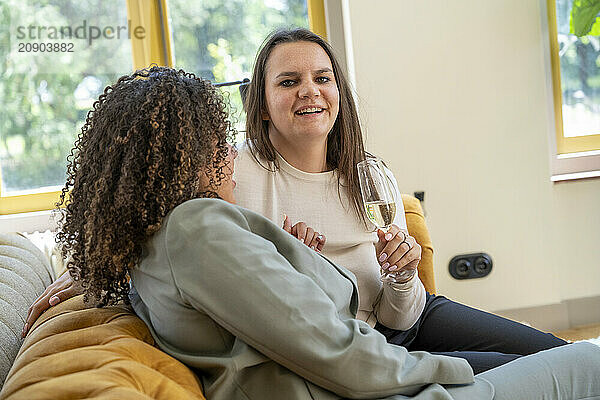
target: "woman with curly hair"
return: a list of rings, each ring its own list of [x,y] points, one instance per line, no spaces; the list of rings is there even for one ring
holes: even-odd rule
[[[180,73],[168,69],[152,68],[121,77],[115,85],[107,87],[88,115],[71,155],[71,160],[67,170],[67,180],[60,199],[60,205],[65,206],[61,228],[56,237],[63,246],[63,254],[72,257],[68,265],[71,276],[84,287],[86,295],[98,300],[101,306],[125,300],[129,293],[128,271],[141,261],[144,242],[160,229],[167,213],[179,204],[196,197],[216,197],[220,181],[229,177],[228,164],[229,146],[226,141],[232,136],[223,101],[209,82],[196,79],[193,75]],[[220,196],[231,198],[231,192]]]
[[[226,142],[233,137],[223,101],[211,84],[185,72],[155,67],[120,78],[116,84],[107,87],[88,115],[70,158],[67,183],[60,199],[65,206],[59,237],[65,254],[72,255],[67,265],[71,276],[83,287],[86,297],[102,306],[130,299],[135,312],[145,321],[159,347],[197,371],[209,400],[274,399],[406,398],[427,399],[530,399],[551,393],[552,388],[568,388],[575,398],[600,396],[600,349],[590,343],[568,346],[526,357],[475,377],[468,363],[463,359],[407,350],[391,344],[365,322],[355,319],[359,297],[353,273],[332,263],[264,217],[234,204],[232,177],[236,153]]]

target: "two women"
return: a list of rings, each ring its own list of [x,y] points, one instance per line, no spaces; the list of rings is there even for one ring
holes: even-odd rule
[[[101,97],[85,126],[65,190],[72,189],[60,238],[74,257],[69,270],[102,305],[127,297],[127,273],[132,277],[134,308],[150,327],[161,348],[200,370],[209,398],[242,398],[242,393],[265,397],[266,382],[276,382],[275,396],[293,398],[380,397],[400,394],[426,396],[482,393],[481,398],[491,398],[490,380],[498,393],[510,394],[510,387],[495,377],[516,374],[510,380],[521,396],[528,387],[519,377],[530,364],[556,359],[562,366],[541,373],[539,382],[550,387],[552,378],[568,386],[571,382],[560,374],[574,372],[570,360],[587,346],[573,346],[529,357],[483,375],[474,385],[448,389],[435,384],[465,384],[472,381],[471,370],[463,360],[420,353],[409,354],[406,350],[453,351],[481,370],[564,342],[536,331],[426,293],[417,278],[381,288],[379,267],[391,273],[402,268],[417,268],[419,247],[396,227],[396,238],[370,233],[362,219],[353,164],[365,157],[356,113],[348,87],[327,44],[308,31],[298,30],[273,35],[259,54],[248,101],[249,146],[241,149],[236,177],[241,204],[273,219],[276,225],[253,213],[217,200],[189,200],[199,197],[218,197],[231,202],[234,183],[230,178],[234,155],[225,143],[228,129],[221,101],[205,82],[161,67],[124,77]],[[327,235],[327,245],[321,250],[335,261],[355,249],[345,264],[354,274],[325,260],[280,229],[285,211],[295,221],[302,219],[315,228],[308,244],[304,227],[292,231],[307,244],[319,248],[319,231]],[[451,323],[463,327],[469,335],[482,328],[483,346],[472,351],[459,341],[447,342],[458,333],[441,331]],[[74,291],[66,278],[43,295],[38,304]],[[588,350],[589,371],[598,371],[598,349]],[[358,281],[359,297],[352,281],[355,274]],[[392,346],[372,326],[385,333]],[[357,312],[368,324],[354,318]]]
[[[72,257],[68,265],[70,273],[84,287],[86,294],[104,306],[129,297],[136,312],[147,324],[160,348],[197,370],[208,399],[277,399],[404,398],[411,395],[418,399],[532,399],[567,387],[576,399],[600,395],[600,385],[595,378],[600,372],[600,349],[591,344],[571,345],[529,356],[475,377],[465,359],[408,351],[403,347],[387,343],[385,337],[355,317],[359,303],[355,276],[342,267],[335,265],[261,215],[233,204],[235,151],[226,142],[231,136],[222,101],[210,84],[182,71],[156,67],[123,77],[104,92],[89,115],[75,148],[75,157],[69,166],[69,176],[62,201],[67,205],[59,238]],[[538,375],[531,382],[531,371]],[[126,276],[131,276],[131,290]]]

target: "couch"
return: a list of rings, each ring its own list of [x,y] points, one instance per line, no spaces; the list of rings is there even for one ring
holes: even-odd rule
[[[82,296],[77,296],[49,309],[35,323],[20,348],[0,394],[0,400],[13,400],[101,398],[112,399],[204,399],[199,381],[194,372],[175,359],[155,347],[153,339],[144,323],[134,314],[129,306],[122,305],[102,308],[93,308],[83,302]],[[422,259],[419,266],[419,276],[428,292],[435,292],[433,269],[433,250],[420,203],[416,198],[408,195],[402,196],[409,231],[422,247]]]
[[[21,332],[27,313],[28,307],[44,290],[53,280],[55,276],[54,271],[45,255],[30,241],[20,234],[0,234],[0,387],[4,381],[22,343]]]

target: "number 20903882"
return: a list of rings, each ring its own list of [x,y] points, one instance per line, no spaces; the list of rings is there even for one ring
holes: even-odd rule
[[[26,53],[35,52],[73,52],[74,44],[72,43],[46,43],[44,42],[40,43],[35,42],[31,43],[18,43],[18,52],[28,52]]]

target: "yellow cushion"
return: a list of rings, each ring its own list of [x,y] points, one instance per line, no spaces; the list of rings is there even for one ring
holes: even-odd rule
[[[422,257],[418,267],[418,274],[426,290],[430,293],[435,294],[435,284],[433,264],[433,249],[430,236],[426,225],[423,210],[419,200],[412,196],[406,194],[402,194],[402,199],[404,207],[408,231],[422,247]]]
[[[77,296],[51,308],[40,317],[25,340],[0,394],[0,399],[25,399],[32,400],[46,398],[61,399],[90,398],[149,399],[204,399],[197,377],[183,364],[153,346],[154,342],[145,324],[126,305],[102,308],[89,308],[83,302],[82,296]]]

